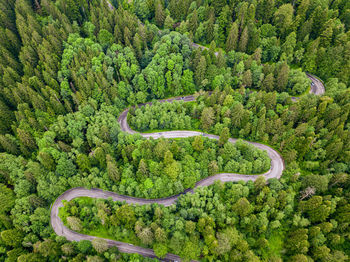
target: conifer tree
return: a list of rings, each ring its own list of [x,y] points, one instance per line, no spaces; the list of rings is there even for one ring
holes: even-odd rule
[[[205,77],[206,69],[207,65],[206,60],[204,56],[203,55],[200,59],[198,64],[195,70],[195,78],[197,85],[199,85],[200,86]]]
[[[210,16],[207,23],[206,30],[206,39],[207,43],[209,43],[214,40],[214,16]]]
[[[247,48],[248,40],[249,40],[248,27],[246,26],[243,31],[240,37],[238,49],[241,52],[245,52]]]
[[[196,8],[193,12],[191,17],[189,21],[189,26],[188,24],[189,29],[193,34],[194,36],[195,34],[195,33],[198,27],[198,16]]]
[[[115,182],[119,181],[120,178],[119,169],[118,169],[116,161],[108,154],[107,156],[106,154],[107,171],[109,177]]]
[[[280,92],[284,91],[288,83],[289,67],[286,62],[283,62],[278,68],[277,66],[277,70],[276,85],[278,92]]]
[[[238,38],[238,27],[236,23],[234,23],[236,22],[232,23],[231,28],[228,35],[226,42],[226,52],[228,52],[232,50],[236,50],[237,46]]]
[[[165,15],[162,4],[160,1],[161,0],[157,0],[155,3],[155,18],[156,24],[160,27],[162,27],[164,23],[165,17]]]

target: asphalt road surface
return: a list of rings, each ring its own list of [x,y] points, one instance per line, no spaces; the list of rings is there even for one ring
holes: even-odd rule
[[[312,81],[310,85],[310,89],[309,93],[312,94],[317,95],[321,95],[325,93],[325,88],[323,84],[319,79],[312,75],[308,73],[306,73],[307,77]],[[297,101],[301,98],[299,97],[292,97],[292,101],[296,102]]]
[[[79,197],[86,196],[94,198],[105,198],[103,199],[111,198],[116,201],[124,201],[131,204],[134,203],[144,204],[148,204],[155,203],[150,200],[144,199],[140,199],[116,194],[112,192],[109,192],[98,189],[73,188],[73,189],[68,190],[58,197],[52,206],[51,211],[50,219],[52,227],[57,235],[66,237],[67,240],[72,241],[88,240],[91,241],[97,237],[81,234],[73,231],[64,226],[61,220],[58,215],[58,211],[60,207],[63,207],[62,200],[66,200],[69,201],[75,198]],[[152,249],[145,248],[137,246],[123,242],[105,239],[109,246],[116,246],[120,252],[129,253],[137,253],[146,257],[157,258]],[[172,254],[168,254],[162,261],[181,261],[180,257]]]
[[[319,79],[312,75],[308,73],[307,74],[306,74],[310,80],[311,78],[312,83],[311,86],[310,93],[317,95],[321,95],[325,93],[325,88],[323,84]]]
[[[52,207],[50,216],[51,224],[56,234],[62,236],[66,237],[68,241],[92,240],[97,237],[90,236],[78,233],[71,230],[64,226],[58,215],[59,208],[63,207],[62,200],[70,201],[75,198],[82,196],[96,198],[111,198],[115,201],[123,201],[129,204],[140,204],[140,205],[157,203],[166,206],[173,205],[182,194],[193,193],[193,189],[188,189],[180,194],[166,198],[158,199],[144,199],[131,197],[97,189],[75,188],[68,190],[57,198]],[[263,144],[247,141],[262,150],[266,150],[271,160],[271,169],[262,175],[267,179],[272,178],[280,178],[284,169],[284,163],[282,157],[273,149]],[[224,182],[244,180],[243,181],[255,180],[258,176],[256,175],[245,175],[230,173],[220,173],[206,178],[196,183],[195,188],[201,186],[208,186],[212,184],[217,180]],[[219,139],[219,137],[214,135],[193,131],[165,131],[167,132],[149,133],[139,133],[142,137],[157,139],[161,137],[168,138],[181,138],[201,135],[213,139]],[[154,250],[132,245],[124,242],[105,239],[109,246],[117,246],[120,252],[129,253],[137,253],[146,257],[157,258],[153,251]],[[310,92],[316,95],[322,95],[325,91],[323,84],[314,75],[306,74],[312,81]],[[133,134],[138,132],[131,129],[127,122],[127,116],[129,109],[126,109],[120,116],[118,120],[120,124],[122,131]],[[193,96],[185,96],[176,98],[161,100],[159,102],[170,102],[176,100],[191,101],[195,100]],[[180,261],[181,259],[178,255],[168,254],[162,261]],[[191,46],[195,48],[208,49],[208,48],[192,42]],[[237,139],[230,138],[228,142],[235,143]],[[107,1],[109,8],[113,10],[113,6]],[[293,97],[292,100],[295,101],[299,98]],[[215,52],[216,57],[219,52]],[[152,104],[151,102],[146,104]]]
[[[117,194],[113,192],[105,191],[98,189],[87,189],[78,187],[68,190],[58,197],[52,206],[51,210],[50,219],[51,225],[57,235],[66,237],[67,240],[72,241],[88,240],[91,241],[97,237],[81,234],[73,231],[65,227],[58,215],[59,208],[63,207],[62,200],[70,201],[75,198],[82,197],[101,198],[106,199],[111,198],[115,201],[121,201],[130,204],[137,204],[141,205],[157,203],[165,206],[169,206],[175,203],[180,196],[187,193],[193,193],[193,189],[188,189],[177,195],[160,199],[148,199],[138,198]],[[263,174],[266,179],[275,178],[279,179],[284,169],[284,161],[278,152],[268,146],[258,143],[246,141],[262,150],[266,150],[271,160],[271,166],[270,170]],[[217,180],[224,182],[244,180],[243,181],[255,180],[258,176],[256,175],[244,175],[232,173],[220,173],[201,180],[196,183],[195,188],[202,186],[208,186],[212,184]],[[218,140],[219,136],[193,131],[165,131],[167,132],[149,133],[139,133],[143,137],[157,139],[161,137],[168,138],[182,138],[201,135],[209,138]],[[120,252],[129,253],[137,253],[146,257],[157,258],[153,250],[123,242],[105,239],[109,246],[116,246]],[[313,81],[314,85],[311,85],[310,93],[314,93],[316,95],[320,95],[324,93],[325,89],[321,81],[309,74],[306,75]],[[127,116],[129,109],[126,109],[120,116],[118,120],[120,124],[122,131],[133,134],[137,132],[131,129],[127,122]],[[162,100],[158,102],[171,102],[175,100],[190,101],[195,100],[194,96],[190,96],[180,97]],[[161,261],[182,261],[179,256],[170,253]],[[208,48],[192,42],[192,47],[204,49]],[[237,139],[230,138],[228,142],[235,143]],[[107,1],[109,7],[112,11],[113,7],[109,1]],[[295,101],[298,98],[291,98]],[[218,52],[214,53],[217,57]],[[146,104],[152,105],[152,102]]]
[[[188,189],[177,195],[160,199],[147,199],[131,197],[97,189],[74,188],[67,191],[58,197],[52,206],[50,219],[52,227],[57,235],[64,236],[70,241],[93,240],[95,237],[78,233],[71,230],[64,226],[58,215],[59,208],[63,207],[62,200],[70,201],[75,198],[82,196],[96,198],[111,198],[115,201],[123,201],[130,204],[140,204],[140,205],[157,203],[165,206],[169,206],[175,203],[182,194],[193,193],[193,189]],[[284,169],[284,163],[282,157],[273,149],[260,143],[248,142],[261,149],[266,150],[271,160],[271,166],[270,170],[263,174],[267,179],[272,178],[280,178]],[[220,173],[213,176],[201,180],[196,183],[195,188],[201,186],[207,186],[212,184],[217,180],[224,182],[233,181],[245,181],[254,180],[259,176],[255,175],[245,175],[230,173]],[[209,138],[218,140],[219,136],[193,131],[166,131],[168,132],[148,133],[139,133],[142,137],[157,139],[161,137],[168,138],[182,138],[201,135]],[[131,253],[136,253],[152,258],[156,257],[152,249],[148,249],[122,242],[105,239],[110,246],[117,246],[120,252]],[[127,116],[129,109],[126,109],[120,116],[118,120],[120,124],[122,131],[133,134],[138,132],[131,129],[127,122]],[[175,100],[190,101],[195,100],[194,96],[187,96],[161,100],[158,101],[162,102],[170,102]],[[173,254],[168,254],[163,261],[181,261],[180,257]],[[228,142],[235,143],[237,139],[230,138]]]

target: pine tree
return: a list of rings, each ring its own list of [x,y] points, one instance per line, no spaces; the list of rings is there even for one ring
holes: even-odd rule
[[[226,52],[228,52],[232,50],[236,50],[237,46],[238,36],[238,28],[237,23],[234,22],[232,25],[226,41]]]
[[[67,8],[67,16],[70,18],[71,22],[76,21],[80,23],[82,22],[82,18],[81,14],[79,10],[79,3],[78,1],[70,0],[66,0]]]
[[[293,61],[294,49],[296,45],[296,34],[295,32],[291,32],[287,37],[283,45],[282,46],[281,51],[285,53],[287,58],[288,63],[290,63]]]
[[[136,33],[133,38],[133,46],[136,52],[136,55],[138,59],[140,59],[142,55],[142,47],[143,43],[141,38],[139,34],[137,33]]]
[[[319,45],[320,40],[318,37],[317,39],[311,42],[310,43],[307,48],[304,56],[303,63],[303,67],[305,71],[310,72],[315,72],[317,68],[316,60],[317,58],[317,53]]]
[[[201,116],[201,124],[204,130],[210,130],[211,127],[214,123],[214,112],[213,108],[209,107],[203,110]]]
[[[271,73],[267,75],[264,79],[262,83],[262,89],[268,92],[272,92],[274,88],[274,77],[272,73]]]
[[[258,29],[256,27],[255,22],[249,21],[248,26],[248,40],[247,45],[246,52],[250,54],[251,53],[255,51],[259,46],[260,42],[260,33]]]
[[[246,51],[249,37],[248,31],[248,27],[246,26],[243,31],[241,36],[239,42],[238,50],[241,52],[245,52]]]
[[[260,0],[257,6],[256,14],[257,18],[258,19],[262,19],[263,23],[266,24],[270,23],[274,10],[275,4],[275,0]]]
[[[224,127],[222,131],[221,132],[220,137],[218,143],[219,146],[222,146],[227,143],[228,140],[230,135],[228,127]]]
[[[245,87],[251,87],[252,85],[252,75],[251,70],[248,70],[244,72],[242,80],[242,85]]]
[[[217,22],[219,26],[218,31],[218,41],[220,45],[222,45],[226,42],[225,41],[227,35],[226,31],[230,22],[230,10],[228,6],[226,5],[222,10],[219,17]]]
[[[30,133],[26,130],[21,128],[17,128],[17,136],[23,145],[31,152],[33,152],[37,147],[34,139],[31,133]]]
[[[298,20],[299,24],[304,24],[305,22],[306,14],[309,8],[310,4],[310,0],[301,0],[301,2],[296,11],[296,20]]]
[[[171,29],[169,30],[173,29],[174,21],[170,16],[171,15],[168,15],[165,20],[164,23],[164,28],[167,29]]]
[[[16,33],[17,29],[16,28],[16,24],[15,20],[16,18],[15,9],[15,5],[16,1],[11,1],[3,0],[1,1],[0,2],[0,26],[4,28],[8,28],[10,30],[14,33]]]
[[[328,47],[330,46],[332,40],[333,32],[333,28],[332,30],[333,24],[333,20],[330,20],[329,23],[327,22],[328,25],[323,31],[320,35],[320,45],[327,48]]]
[[[189,26],[188,24],[189,29],[193,34],[194,36],[195,34],[195,33],[198,27],[198,16],[196,8],[193,12],[191,17],[189,21]]]
[[[126,46],[128,46],[132,47],[131,43],[132,37],[132,36],[131,32],[128,27],[125,27],[124,30],[124,42]]]
[[[278,67],[277,68],[277,72],[276,83],[277,91],[279,92],[283,92],[287,86],[288,82],[289,71],[289,67],[286,62],[284,62]]]
[[[274,15],[274,21],[277,28],[278,28],[281,35],[281,37],[285,37],[288,33],[288,32],[292,25],[293,21],[293,11],[294,13],[293,6],[290,4],[283,4],[285,5],[281,5]]]
[[[226,60],[224,55],[222,49],[220,49],[217,54],[216,60],[216,64],[218,68],[222,68],[226,66]]]
[[[180,14],[181,16],[179,8],[179,0],[170,0],[170,1],[167,8],[168,8],[169,12],[170,10],[171,17],[173,17],[176,21],[180,19]]]
[[[244,108],[242,104],[240,103],[233,105],[232,114],[232,116],[231,120],[233,127],[237,128],[241,128],[244,116]]]
[[[256,10],[255,6],[254,4],[250,4],[248,9],[247,12],[247,20],[250,24],[251,23],[255,22]]]
[[[201,86],[202,82],[205,78],[206,70],[207,65],[206,60],[204,56],[202,56],[196,68],[195,69],[195,76],[196,84],[199,86]]]
[[[239,27],[240,32],[242,31],[246,24],[247,13],[248,7],[248,3],[246,2],[242,2],[242,3],[239,7],[237,15],[237,17],[236,21]]]
[[[209,43],[214,40],[214,18],[215,17],[211,16],[208,21],[207,23],[206,32],[206,42]]]
[[[11,130],[11,125],[12,123],[15,119],[14,115],[10,108],[4,103],[0,99],[0,113],[1,111],[0,118],[0,134],[9,133]]]
[[[16,155],[19,154],[19,150],[16,139],[12,136],[8,134],[4,134],[6,135],[0,135],[0,147],[1,147],[3,151],[10,153],[8,154],[12,154]]]
[[[107,170],[108,176],[115,182],[119,181],[120,179],[120,174],[119,170],[117,166],[117,164],[114,158],[108,154],[106,156]]]
[[[164,23],[165,17],[165,15],[162,4],[160,1],[161,0],[159,0],[155,2],[155,19],[157,26],[162,27]]]

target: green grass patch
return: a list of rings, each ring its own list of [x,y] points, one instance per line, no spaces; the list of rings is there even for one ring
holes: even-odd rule
[[[85,230],[81,233],[85,234],[102,238],[114,240],[132,244],[135,245],[146,247],[146,246],[141,243],[140,242],[136,236],[135,233],[129,230],[125,231],[126,234],[121,233],[125,230],[122,230],[115,235],[111,234],[105,226],[101,225],[91,230]]]
[[[108,232],[107,228],[101,225],[100,226],[95,228],[96,229],[90,230],[83,230],[82,233],[85,234],[97,237],[109,239],[118,241],[118,239]]]

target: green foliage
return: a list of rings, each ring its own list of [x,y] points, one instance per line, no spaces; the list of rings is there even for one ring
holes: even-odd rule
[[[49,206],[60,194],[72,187],[100,188],[128,195],[150,198],[170,196],[194,186],[197,181],[218,172],[259,173],[269,170],[270,162],[266,154],[239,140],[234,146],[226,140],[231,137],[267,143],[279,151],[285,160],[286,169],[280,181],[265,181],[261,178],[246,184],[218,184],[181,199],[176,207],[130,207],[103,201],[97,204],[86,201],[64,207],[71,227],[79,231],[90,230],[94,233],[154,248],[157,255],[164,257],[167,252],[175,252],[185,259],[219,261],[347,261],[349,254],[349,182],[350,160],[349,123],[350,43],[349,39],[350,11],[349,1],[303,1],[268,0],[248,1],[126,0],[94,1],[72,0],[10,1],[0,0],[0,152],[0,220],[0,261],[102,261],[150,261],[138,255],[122,254],[97,242],[93,249],[90,242],[69,243],[54,234],[49,224]],[[194,93],[201,90],[214,91],[211,96],[200,91],[194,103],[155,104],[151,107],[132,109],[129,121],[132,127],[140,131],[200,129],[220,136],[219,144],[201,137],[176,140],[144,141],[137,135],[131,136],[121,133],[116,117],[128,106],[160,98]],[[311,72],[324,80],[327,93],[322,97],[307,95],[311,82],[304,72]],[[289,95],[301,97],[293,103]]]
[[[112,44],[113,42],[113,35],[108,31],[104,29],[100,30],[100,31],[98,35],[98,40],[100,44],[104,47],[106,47]]]
[[[19,246],[23,237],[21,232],[15,229],[10,229],[1,232],[1,238],[5,245],[11,246],[14,247]]]
[[[15,198],[13,191],[9,188],[7,188],[4,184],[0,184],[0,213],[5,213],[11,210],[12,207],[14,206]]]

